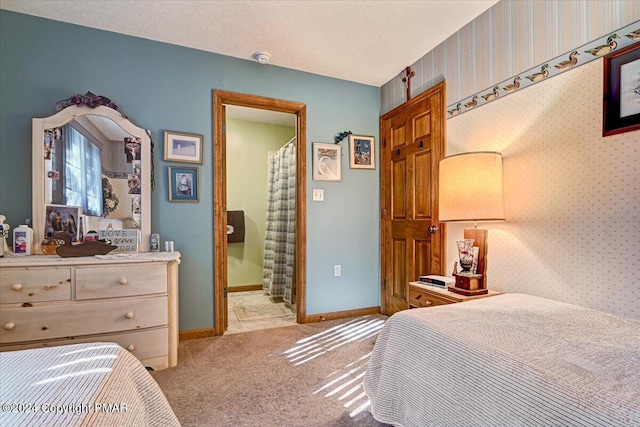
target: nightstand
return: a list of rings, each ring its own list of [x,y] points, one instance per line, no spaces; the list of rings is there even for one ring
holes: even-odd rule
[[[494,296],[501,294],[498,292],[489,290],[487,294],[474,296],[466,296],[451,292],[444,288],[440,288],[423,284],[419,282],[410,282],[408,292],[408,302],[410,308],[429,307],[461,302]]]

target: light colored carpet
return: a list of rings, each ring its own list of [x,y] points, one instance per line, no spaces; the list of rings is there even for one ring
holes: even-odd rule
[[[176,367],[152,373],[184,427],[195,426],[336,427],[349,426],[368,427],[380,427],[385,425],[374,420],[368,410],[368,400],[362,389],[362,378],[378,332],[387,318],[381,314],[355,318],[291,326],[180,342],[179,361]]]

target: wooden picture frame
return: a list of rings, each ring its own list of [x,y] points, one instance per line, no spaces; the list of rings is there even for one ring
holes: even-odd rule
[[[620,50],[612,53],[604,57],[603,137],[640,129],[640,43],[636,43]]]
[[[183,167],[181,168],[168,166],[168,193],[170,202],[199,202],[199,169],[194,167]]]
[[[172,131],[164,130],[164,160],[173,162],[188,163],[203,164],[203,145],[204,139],[203,135],[198,134]]]
[[[320,143],[313,143],[313,180],[320,181],[341,181],[341,146],[336,144]]]
[[[375,169],[375,138],[372,136],[363,136],[350,134],[349,139],[350,168],[355,169]]]

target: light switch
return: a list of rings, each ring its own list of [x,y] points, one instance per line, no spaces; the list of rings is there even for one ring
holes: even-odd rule
[[[313,189],[313,201],[324,201],[324,190],[322,189]]]

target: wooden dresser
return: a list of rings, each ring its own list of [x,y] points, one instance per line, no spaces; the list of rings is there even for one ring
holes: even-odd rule
[[[145,366],[158,370],[177,365],[178,329],[178,274],[179,252],[162,252],[158,253],[143,253],[120,256],[63,258],[56,256],[13,256],[0,259],[0,351],[6,351],[87,342],[116,342],[136,356]]]

